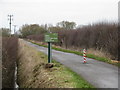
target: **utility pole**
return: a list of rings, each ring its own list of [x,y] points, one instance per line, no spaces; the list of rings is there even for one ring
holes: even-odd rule
[[[13,25],[14,27],[14,36],[16,31],[16,26],[18,25]]]
[[[8,17],[10,28],[10,35],[11,33],[11,23],[13,19],[13,17],[12,19],[13,15],[8,15]]]

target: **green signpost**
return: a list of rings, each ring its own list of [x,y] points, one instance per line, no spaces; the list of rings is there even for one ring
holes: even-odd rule
[[[45,42],[58,42],[58,34],[56,33],[49,33],[45,34]]]
[[[52,51],[52,43],[50,42],[58,42],[58,34],[56,33],[46,33],[45,36],[45,42],[48,42],[48,63],[51,63]]]

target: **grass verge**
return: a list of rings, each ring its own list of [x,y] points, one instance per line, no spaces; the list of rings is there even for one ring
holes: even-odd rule
[[[96,88],[90,84],[79,75],[71,70],[71,69],[68,68],[58,62],[54,60],[52,60],[52,62],[54,65],[53,69],[54,68],[58,67],[57,68],[59,69],[55,72],[52,73],[56,76],[56,74],[58,78],[59,76],[59,81],[64,84],[64,83],[68,83],[71,85],[68,87],[74,86],[71,88],[75,87],[73,88]]]
[[[74,72],[68,68],[58,62],[54,60],[52,60],[53,67],[51,68],[45,68],[45,66],[47,63],[47,55],[46,55],[34,48],[28,45],[22,40],[20,40],[19,48],[20,56],[21,56],[18,62],[18,83],[21,89],[22,88],[93,88],[95,87],[90,84],[79,75]]]
[[[109,59],[104,57],[100,57],[92,54],[86,54],[87,58],[91,58],[97,60],[111,64],[116,66],[120,67],[120,63],[118,62],[113,62]],[[52,46],[52,50],[53,49],[64,52],[78,54],[76,55],[81,55],[82,57],[83,53],[81,52],[75,51],[61,48],[57,48]],[[47,47],[47,45],[43,45],[39,43],[37,43],[34,41],[28,40],[32,43],[40,46]]]

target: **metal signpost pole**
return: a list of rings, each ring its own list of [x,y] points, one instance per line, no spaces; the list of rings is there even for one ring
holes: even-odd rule
[[[57,42],[58,40],[58,34],[54,33],[49,33],[45,34],[45,42],[48,42],[48,63],[51,63],[52,57],[52,42]]]
[[[48,42],[48,63],[51,63],[51,42]]]

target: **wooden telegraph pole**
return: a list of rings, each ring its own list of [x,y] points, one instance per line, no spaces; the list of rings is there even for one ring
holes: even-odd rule
[[[10,35],[11,33],[11,26],[13,18],[12,19],[13,15],[8,15],[9,24],[10,30]]]

